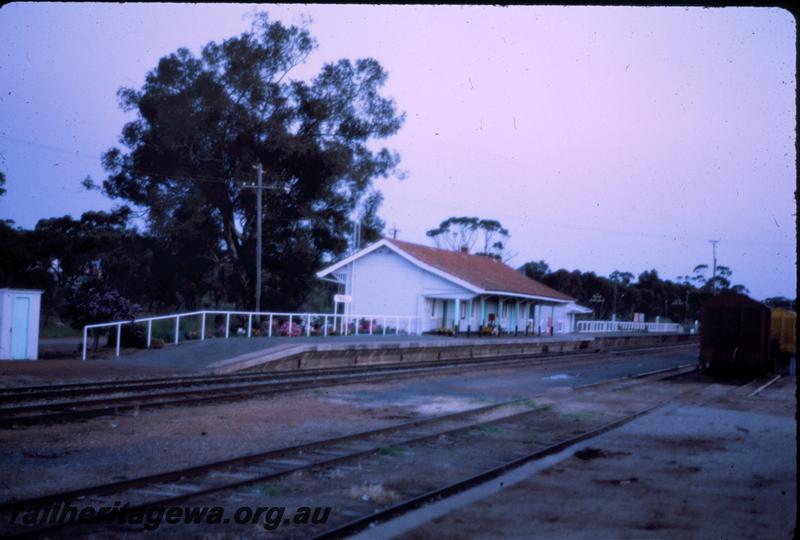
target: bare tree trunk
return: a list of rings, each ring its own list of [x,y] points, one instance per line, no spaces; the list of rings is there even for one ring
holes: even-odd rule
[[[250,298],[252,292],[246,271],[242,266],[239,254],[239,246],[234,235],[236,234],[233,224],[233,217],[232,213],[225,213],[223,220],[224,236],[225,242],[233,262],[233,267],[244,293],[244,298]]]

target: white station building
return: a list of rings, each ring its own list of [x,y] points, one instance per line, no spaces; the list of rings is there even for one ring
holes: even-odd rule
[[[393,239],[385,238],[316,273],[319,278],[337,283],[350,301],[344,305],[344,313],[353,315],[414,317],[416,329],[421,332],[449,329],[477,332],[481,327],[497,325],[505,332],[574,333],[576,314],[592,313],[590,309],[575,304],[574,299],[524,275],[503,263],[490,257],[440,249]]]

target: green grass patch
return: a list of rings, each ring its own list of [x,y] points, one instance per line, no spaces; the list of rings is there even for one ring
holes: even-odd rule
[[[521,407],[533,408],[537,408],[540,406],[532,399],[523,399],[518,402],[516,406]]]
[[[258,494],[268,496],[276,496],[281,494],[285,491],[282,487],[274,484],[257,484],[251,487],[251,491]]]
[[[402,448],[394,446],[388,446],[382,447],[379,451],[380,455],[394,457],[402,455],[405,452]]]
[[[499,427],[492,425],[480,425],[473,428],[472,431],[477,433],[494,434],[498,435],[508,433],[509,431],[508,429]]]
[[[78,337],[82,337],[82,331],[79,329],[74,329],[67,324],[55,317],[51,317],[46,324],[40,330],[40,338],[57,338]]]
[[[602,413],[594,411],[582,411],[578,412],[568,413],[564,416],[577,420],[586,421],[593,421],[599,419],[604,416]]]

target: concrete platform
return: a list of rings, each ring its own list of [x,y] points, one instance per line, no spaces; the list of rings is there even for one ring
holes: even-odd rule
[[[646,346],[657,343],[673,344],[695,340],[696,336],[681,334],[639,334],[605,335],[573,334],[550,337],[511,336],[497,337],[476,337],[408,336],[284,337],[235,337],[183,342],[178,345],[169,345],[162,349],[145,351],[126,351],[115,362],[134,367],[150,367],[175,371],[225,373],[244,370],[274,371],[403,362],[442,361],[454,358],[483,358],[511,354],[539,354],[585,350],[604,350]],[[104,356],[109,357],[109,351],[105,349]]]
[[[492,357],[507,354],[515,354],[571,351],[587,348],[593,339],[585,336],[569,335],[570,336],[547,337],[464,338],[431,336],[408,336],[404,338],[336,339],[323,341],[289,342],[272,348],[242,355],[209,364],[209,369],[219,373],[244,370],[294,370],[394,363],[410,363],[428,361],[444,361],[456,358]]]
[[[646,538],[758,538],[794,538],[796,522],[796,379],[790,376],[755,396],[744,395],[703,406],[679,405],[658,410],[623,427],[574,446],[558,454],[524,466],[483,485],[425,507],[355,536],[360,539],[495,538],[545,539]]]
[[[452,338],[429,336],[420,341],[419,336],[403,340],[380,340],[368,342],[310,342],[292,345],[287,343],[284,347],[250,353],[209,364],[209,369],[218,373],[245,370],[271,371],[376,365],[380,364],[448,361],[456,359],[486,359],[510,355],[540,355],[584,351],[596,351],[688,342],[692,340],[689,336],[669,335],[595,337],[582,334],[572,334],[553,337]]]

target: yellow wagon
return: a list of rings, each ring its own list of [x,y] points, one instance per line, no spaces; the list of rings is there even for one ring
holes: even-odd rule
[[[787,359],[796,353],[796,312],[782,308],[773,308],[771,315],[771,334],[772,348],[773,352],[783,359]]]

